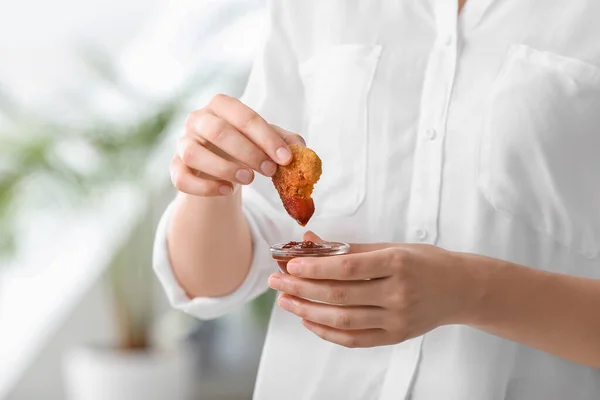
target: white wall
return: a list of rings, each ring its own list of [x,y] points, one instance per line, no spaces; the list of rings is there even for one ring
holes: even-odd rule
[[[157,13],[168,0],[5,0],[1,4],[0,19],[0,89],[5,85],[21,99],[34,104],[51,100],[61,92],[70,87],[76,89],[80,84],[79,80],[85,73],[79,57],[80,46],[93,43],[99,45],[110,54],[117,54],[132,40],[138,31]]]

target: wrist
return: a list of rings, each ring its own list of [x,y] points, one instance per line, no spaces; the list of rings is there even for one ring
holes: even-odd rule
[[[495,260],[485,257],[468,253],[455,253],[460,277],[460,283],[459,292],[462,298],[462,305],[453,322],[458,324],[469,325],[476,325],[481,318],[485,313],[485,300],[490,291],[491,278],[494,268],[492,264]]]

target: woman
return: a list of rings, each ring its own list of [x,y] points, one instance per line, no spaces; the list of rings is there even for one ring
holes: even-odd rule
[[[199,318],[216,318],[270,288],[283,292],[273,313],[255,391],[256,399],[522,399],[531,400],[596,399],[600,394],[600,243],[600,45],[600,2],[592,0],[540,1],[468,0],[466,5],[452,0],[354,1],[287,1],[271,2],[269,35],[253,69],[245,97],[240,100],[221,95],[189,117],[170,171],[180,194],[166,212],[158,232],[155,267],[173,305]],[[269,178],[277,167],[291,162],[287,144],[304,142],[322,157],[324,173],[314,192],[316,212],[308,227],[325,239],[353,242],[351,255],[291,261],[288,276],[277,274],[267,246],[301,237],[304,231],[285,214]],[[309,231],[304,238],[317,240]]]

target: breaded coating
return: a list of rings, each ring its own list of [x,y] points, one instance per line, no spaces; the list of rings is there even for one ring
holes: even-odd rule
[[[308,148],[298,145],[289,145],[293,155],[292,162],[286,166],[279,166],[272,180],[279,194],[285,208],[289,215],[297,221],[300,225],[305,226],[313,215],[314,211],[314,203],[311,197],[315,183],[317,183],[322,173],[322,163],[320,159],[314,151]]]

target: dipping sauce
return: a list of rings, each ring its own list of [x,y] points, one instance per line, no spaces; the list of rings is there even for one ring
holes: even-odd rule
[[[293,241],[286,243],[281,243],[271,246],[270,251],[272,256],[277,262],[282,273],[287,273],[287,262],[294,258],[303,257],[322,257],[345,254],[349,252],[350,247],[347,243],[337,242],[316,242],[308,241],[298,242]]]
[[[325,247],[325,244],[317,243],[310,241],[305,241],[299,242],[291,241],[281,247],[284,249],[293,249],[295,250],[311,248],[311,249],[316,248],[321,248]]]

